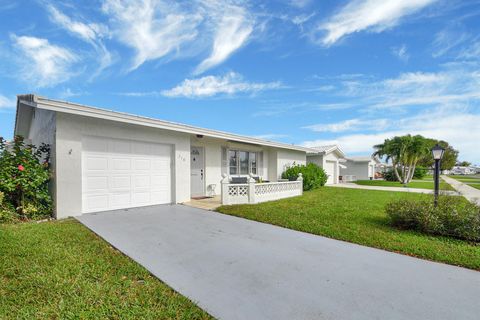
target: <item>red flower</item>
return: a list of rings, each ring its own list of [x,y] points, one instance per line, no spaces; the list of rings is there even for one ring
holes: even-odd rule
[[[25,169],[23,165],[19,165],[18,168],[19,171],[24,171]]]

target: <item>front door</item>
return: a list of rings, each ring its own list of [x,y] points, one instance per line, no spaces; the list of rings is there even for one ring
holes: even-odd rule
[[[204,153],[204,147],[191,147],[191,197],[205,196],[205,182]]]

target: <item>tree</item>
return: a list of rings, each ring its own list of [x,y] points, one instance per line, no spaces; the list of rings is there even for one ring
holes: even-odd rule
[[[451,170],[457,162],[459,152],[451,146],[448,142],[441,140],[427,139],[427,143],[430,150],[437,143],[445,149],[444,155],[440,163],[440,170]],[[429,168],[431,168],[434,166],[434,162],[433,158],[430,154],[425,156],[422,160],[419,161],[418,166]]]
[[[472,164],[470,162],[466,161],[462,161],[457,163],[458,166],[468,167]]]
[[[418,135],[413,136],[409,135],[397,136],[390,139],[386,139],[383,144],[374,145],[375,150],[374,155],[381,158],[386,157],[386,161],[391,160],[393,168],[392,168],[397,180],[404,184],[408,183],[412,180],[417,164],[429,154],[430,150],[428,140],[422,136]]]

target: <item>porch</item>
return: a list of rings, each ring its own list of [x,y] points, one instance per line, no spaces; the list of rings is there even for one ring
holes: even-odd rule
[[[303,178],[301,172],[298,178],[294,181],[262,182],[257,182],[253,176],[245,177],[246,183],[236,183],[232,178],[225,174],[221,184],[221,202],[223,205],[246,204],[252,204],[292,197],[303,195]]]

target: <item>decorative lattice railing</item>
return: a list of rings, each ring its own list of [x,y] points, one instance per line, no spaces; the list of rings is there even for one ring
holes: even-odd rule
[[[301,177],[295,181],[260,183],[255,183],[255,179],[249,179],[249,182],[245,184],[232,184],[226,176],[222,182],[222,203],[227,205],[236,204],[256,203],[275,200],[302,195],[303,189],[303,181]]]

